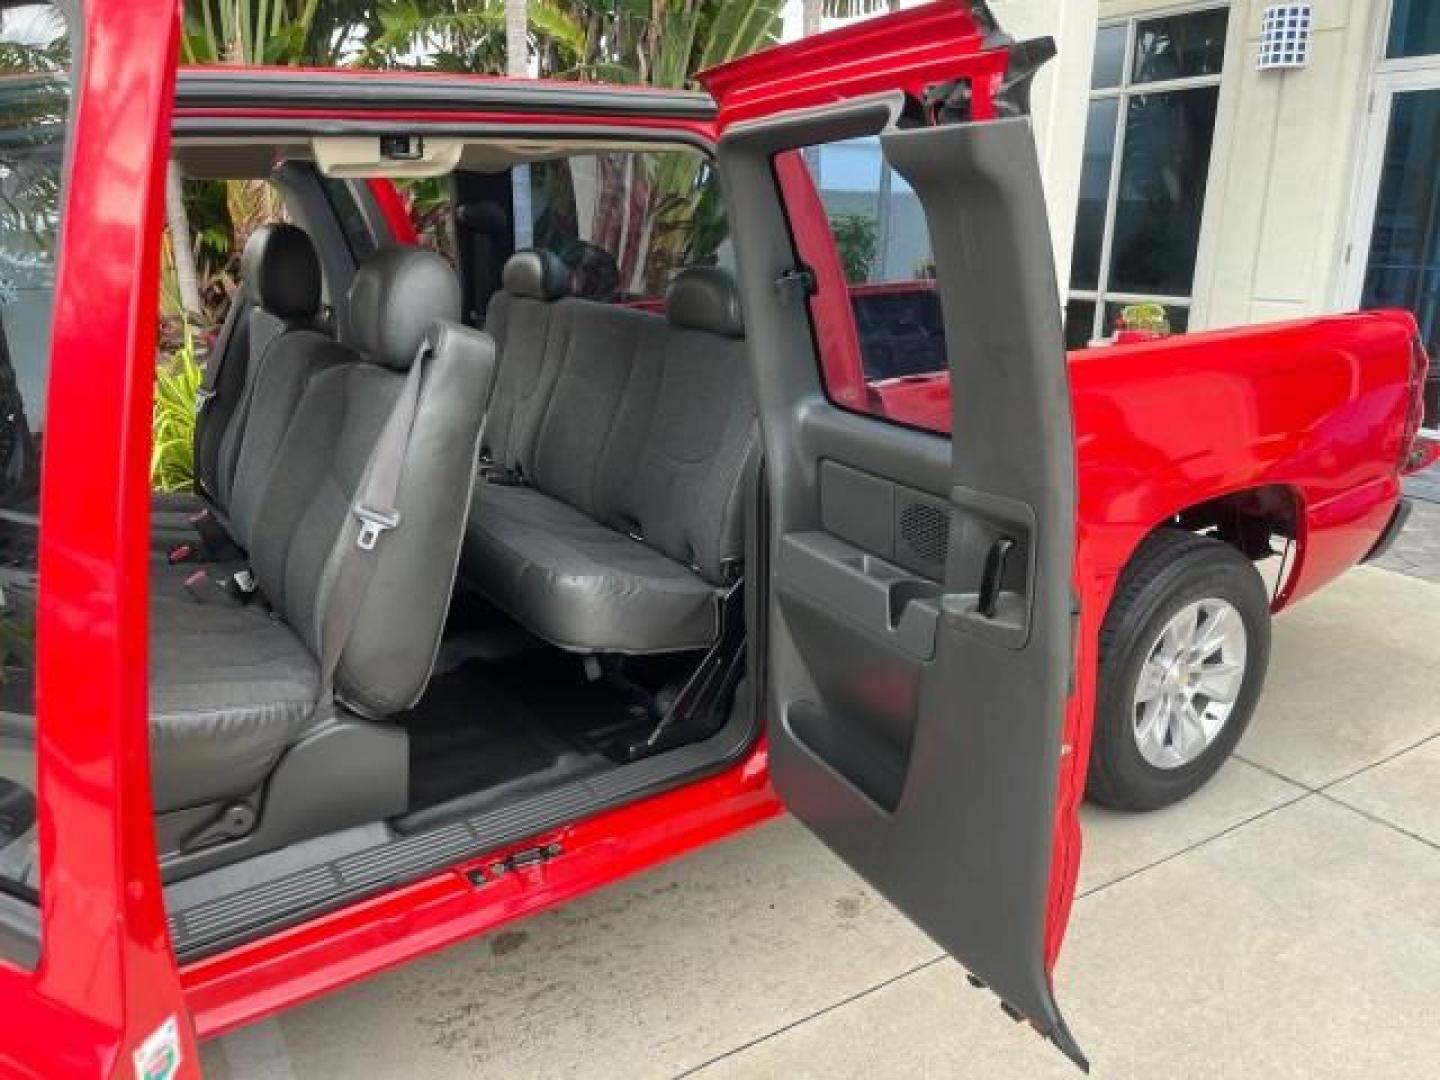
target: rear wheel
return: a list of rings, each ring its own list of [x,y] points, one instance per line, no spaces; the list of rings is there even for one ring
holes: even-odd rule
[[[1168,528],[1153,535],[1141,547],[1124,575],[1101,631],[1100,680],[1087,792],[1094,801],[1115,808],[1150,810],[1173,804],[1202,787],[1229,756],[1252,716],[1264,682],[1270,647],[1270,615],[1265,585],[1252,564],[1229,544]]]

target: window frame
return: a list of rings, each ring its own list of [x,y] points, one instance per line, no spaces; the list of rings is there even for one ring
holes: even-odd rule
[[[1133,81],[1138,28],[1141,23],[1218,11],[1227,13],[1226,55],[1233,32],[1234,6],[1229,0],[1207,2],[1154,9],[1100,21],[1095,34],[1117,27],[1125,27],[1125,47],[1119,81],[1113,86],[1087,90],[1087,127],[1090,104],[1104,100],[1117,100],[1118,108],[1106,197],[1098,273],[1094,289],[1071,288],[1072,270],[1066,284],[1065,307],[1077,301],[1095,305],[1088,342],[1103,337],[1107,329],[1105,318],[1109,304],[1157,303],[1167,307],[1193,312],[1194,288],[1185,296],[1117,291],[1108,289],[1112,275],[1116,218],[1127,140],[1130,105],[1133,98],[1182,91],[1222,87],[1226,75],[1224,58],[1220,72],[1216,74],[1138,83]],[[1212,131],[1212,170],[1214,166]]]

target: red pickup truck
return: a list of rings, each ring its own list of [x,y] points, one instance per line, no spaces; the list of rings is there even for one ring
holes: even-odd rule
[[[1270,616],[1383,547],[1402,521],[1401,474],[1435,457],[1418,434],[1426,359],[1408,314],[1375,312],[1066,355],[1027,98],[1045,44],[1012,42],[979,0],[936,3],[749,57],[703,74],[704,93],[399,73],[176,68],[174,0],[2,0],[0,21],[0,350],[5,380],[0,741],[0,1074],[194,1076],[203,1039],[583,893],[789,810],[1001,1000],[1082,1065],[1051,988],[1079,865],[1081,797],[1143,809],[1180,799],[1218,769],[1246,725],[1265,677]],[[240,289],[213,337],[196,407],[193,492],[151,492],[152,406],[167,164],[196,180],[268,185],[284,212],[247,239]],[[840,232],[857,169],[887,169],[913,234],[929,240],[902,290],[935,305],[942,370],[895,377],[868,355],[875,291]],[[420,242],[404,199],[417,182],[444,193],[447,259]]]

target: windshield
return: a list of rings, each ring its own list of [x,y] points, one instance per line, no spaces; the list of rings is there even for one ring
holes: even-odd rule
[[[38,888],[35,830],[35,640],[41,444],[43,440],[53,294],[58,246],[63,158],[69,111],[71,52],[66,19],[55,3],[0,3],[0,891],[34,901]]]

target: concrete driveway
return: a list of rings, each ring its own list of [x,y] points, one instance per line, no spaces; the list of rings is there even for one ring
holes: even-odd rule
[[[1380,569],[1356,571],[1278,622],[1270,686],[1240,753],[1209,788],[1183,806],[1142,818],[1087,810],[1082,888],[1057,976],[1059,999],[1101,1078],[1434,1077],[1440,1067],[1440,1027],[1433,1023],[1440,979],[1440,586]],[[204,1052],[210,1074],[235,1080],[300,1077],[514,1078],[959,1077],[1073,1078],[1078,1075],[1053,1049],[1003,1016],[989,993],[969,989],[959,969],[790,820],[781,821],[571,905],[213,1043]]]

